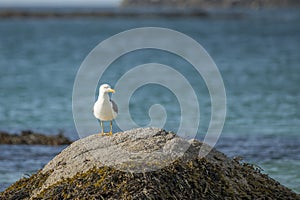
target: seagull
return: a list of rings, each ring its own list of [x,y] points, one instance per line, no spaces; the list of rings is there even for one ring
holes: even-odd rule
[[[94,105],[93,109],[93,113],[96,118],[100,120],[100,125],[102,129],[102,135],[105,135],[104,131],[103,122],[104,121],[110,121],[110,132],[107,134],[112,135],[112,120],[116,118],[118,113],[118,108],[115,102],[111,100],[108,94],[109,93],[115,93],[115,90],[110,87],[110,85],[106,84],[102,84],[99,89],[99,95],[97,100]]]

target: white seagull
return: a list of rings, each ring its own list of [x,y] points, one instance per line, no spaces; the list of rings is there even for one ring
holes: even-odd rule
[[[100,125],[102,129],[102,135],[105,135],[104,131],[103,122],[104,121],[110,121],[110,130],[109,135],[112,135],[112,120],[116,118],[118,113],[118,108],[115,102],[111,100],[108,94],[109,93],[115,93],[115,90],[110,87],[110,85],[106,84],[102,84],[99,89],[99,95],[97,100],[94,105],[93,109],[93,113],[96,118],[100,120]]]

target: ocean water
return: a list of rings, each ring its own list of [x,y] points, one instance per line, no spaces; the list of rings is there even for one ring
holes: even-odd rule
[[[300,12],[296,9],[288,10],[260,10],[252,11],[240,10],[241,15],[229,15],[225,14],[207,18],[155,18],[83,18],[63,19],[49,18],[45,19],[25,18],[0,19],[0,130],[15,132],[26,129],[36,130],[48,134],[54,134],[61,130],[72,139],[78,139],[72,116],[72,91],[76,73],[87,54],[100,42],[119,32],[138,27],[164,27],[179,31],[193,38],[203,46],[215,61],[223,78],[227,97],[227,114],[224,129],[215,147],[229,156],[242,156],[245,161],[258,165],[270,176],[297,192],[300,193],[300,88],[300,25]],[[113,63],[101,81],[106,81],[113,85],[124,72],[134,66],[152,62],[162,63],[173,67],[189,78],[199,92],[198,94],[201,113],[198,139],[203,139],[210,117],[210,97],[203,81],[198,78],[193,79],[195,73],[187,62],[170,53],[149,49],[130,53],[121,57]],[[65,147],[22,146],[14,146],[0,145],[0,190],[3,190],[19,178],[35,172],[42,167]],[[178,101],[173,101],[175,95],[159,85],[146,85],[135,92],[131,100],[130,113],[137,124],[144,126],[149,123],[148,109],[153,104],[159,103],[165,106],[168,116],[164,129],[176,131],[180,120],[180,110]]]

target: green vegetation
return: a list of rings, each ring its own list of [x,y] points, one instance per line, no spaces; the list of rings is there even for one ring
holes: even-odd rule
[[[141,173],[122,172],[109,167],[92,168],[84,173],[77,173],[73,178],[64,179],[45,189],[33,199],[135,199],[257,199],[265,197],[272,199],[300,199],[300,196],[281,185],[276,181],[261,173],[258,169],[247,163],[242,164],[233,160],[227,165],[223,163],[216,164],[211,162],[205,158],[198,158],[189,160],[179,160],[164,168],[156,171]],[[40,187],[47,178],[47,174],[43,174],[39,172],[26,179],[22,179],[10,187],[1,195],[2,199],[22,199],[27,198],[31,195],[35,188]]]
[[[18,181],[5,190],[4,192],[0,193],[0,199],[7,200],[12,199],[10,200],[23,199],[28,199],[31,195],[34,190],[38,188],[42,187],[43,184],[47,179],[50,174],[51,173],[46,173],[44,174],[39,172],[37,173],[32,175],[31,177],[27,178],[23,178]]]

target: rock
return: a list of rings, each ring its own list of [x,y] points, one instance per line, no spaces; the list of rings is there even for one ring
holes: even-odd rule
[[[54,135],[44,135],[39,133],[35,133],[31,131],[23,131],[19,134],[10,134],[6,132],[0,132],[0,144],[7,144],[16,145],[20,144],[33,145],[54,145],[52,146],[60,145],[64,145],[71,144],[71,141],[67,138],[61,133],[58,134],[53,136]]]
[[[266,199],[300,199],[299,195],[262,173],[255,167],[246,163],[242,163],[238,160],[229,158],[224,154],[197,140],[186,140],[177,136],[173,133],[155,128],[141,128],[117,133],[112,136],[106,136],[92,135],[74,142],[51,161],[40,171],[28,178],[24,178],[12,185],[6,190],[0,194],[0,199]],[[208,154],[204,157],[199,157],[199,151]]]

